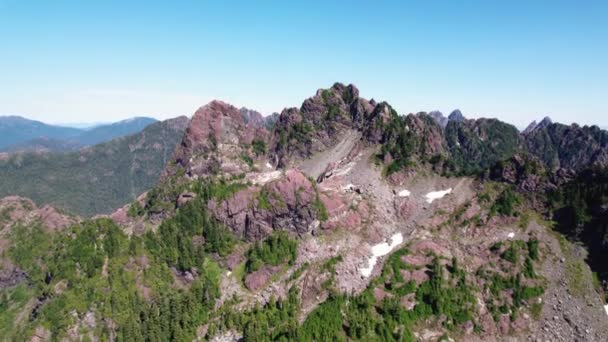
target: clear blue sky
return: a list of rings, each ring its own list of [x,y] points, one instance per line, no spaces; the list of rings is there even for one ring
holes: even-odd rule
[[[0,0],[0,115],[17,114],[49,122],[89,122],[110,121],[137,115],[148,115],[163,118],[192,113],[196,108],[214,98],[256,109],[266,114],[299,104],[319,88],[328,87],[336,81],[356,84],[364,97],[388,101],[401,113],[460,108],[467,117],[497,117],[520,126],[549,114],[556,121],[608,125],[608,1],[305,1],[216,1],[50,1]]]

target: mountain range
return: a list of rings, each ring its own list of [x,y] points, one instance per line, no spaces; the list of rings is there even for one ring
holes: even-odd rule
[[[33,151],[65,151],[74,150],[138,132],[150,124],[158,121],[156,119],[144,117],[137,117],[109,124],[100,125],[85,129],[51,125],[17,116],[0,116],[0,152]]]
[[[10,196],[0,201],[0,333],[9,339],[164,341],[171,340],[256,341],[279,340],[321,341],[558,340],[604,341],[608,333],[605,306],[608,242],[608,133],[595,126],[563,125],[546,119],[522,132],[498,119],[468,119],[458,110],[445,117],[439,112],[399,115],[388,103],[364,99],[354,85],[338,84],[319,90],[298,107],[287,108],[268,119],[221,101],[212,101],[197,110],[179,136],[157,182],[138,197],[130,183],[142,173],[131,173],[123,183],[110,183],[117,162],[107,167],[91,166],[108,192],[127,188],[136,199],[111,213],[86,220],[21,197]],[[127,157],[133,149],[108,149],[100,155],[122,155],[129,169],[140,163]],[[16,174],[27,180],[27,162],[12,158]],[[85,182],[65,185],[65,189],[87,186]],[[152,156],[160,149],[145,149],[143,155]],[[91,158],[80,151],[72,160]],[[127,146],[142,146],[133,140]]]
[[[25,152],[0,156],[0,196],[16,195],[28,197],[38,204],[50,204],[65,211],[86,216],[110,212],[131,201],[154,185],[181,139],[188,121],[185,116],[151,124],[138,133],[129,135],[71,152],[57,153]],[[141,121],[128,127],[121,123],[92,130],[92,135],[86,138],[92,142],[105,135],[123,134],[144,123]],[[116,127],[116,131],[110,132],[112,127]]]

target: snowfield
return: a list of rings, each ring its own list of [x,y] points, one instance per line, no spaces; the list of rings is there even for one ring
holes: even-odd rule
[[[403,242],[403,237],[401,233],[395,233],[391,238],[391,243],[384,242],[376,245],[371,248],[372,255],[368,261],[368,266],[360,269],[361,274],[365,277],[369,277],[371,274],[375,265],[376,265],[378,258],[386,255]]]
[[[354,162],[350,162],[341,168],[334,170],[332,176],[343,176],[349,173],[355,164]]]
[[[427,203],[431,204],[434,200],[439,199],[452,192],[452,188],[449,188],[449,189],[441,191],[438,191],[430,192],[425,195]]]
[[[270,172],[262,173],[258,175],[252,181],[253,184],[259,185],[263,185],[269,182],[277,179],[281,177],[282,175],[282,171],[278,170]]]
[[[345,192],[349,192],[354,190],[355,186],[351,183],[348,184],[341,189]]]
[[[405,190],[401,190],[398,194],[399,197],[406,197],[410,196],[411,192],[407,190],[403,189]]]

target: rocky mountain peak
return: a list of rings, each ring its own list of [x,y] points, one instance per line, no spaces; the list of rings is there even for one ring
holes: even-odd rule
[[[41,208],[37,207],[33,201],[28,198],[17,196],[9,196],[0,199],[0,211],[8,220],[0,219],[0,230],[7,225],[11,225],[17,222],[25,224],[32,224],[39,221],[47,230],[59,230],[77,222],[77,218],[66,215],[58,211],[53,207],[49,205],[45,205]]]
[[[603,167],[608,166],[608,132],[601,130],[595,126],[581,126],[574,124],[569,126],[558,123],[553,123],[550,118],[546,117],[533,129],[525,135],[525,141],[527,150],[539,158],[546,165],[549,170],[566,169],[578,171],[593,166],[598,166]]]
[[[265,127],[264,120],[260,113],[246,109],[241,109],[219,100],[214,100],[197,110],[191,119],[180,146],[175,153],[175,164],[185,169],[188,174],[200,176],[222,170],[229,173],[243,171],[244,165],[249,159],[244,157],[243,149],[250,145],[256,139],[265,142],[268,136],[268,132]],[[170,167],[169,174],[175,173]]]
[[[464,116],[459,109],[454,109],[456,110],[452,111],[448,117],[448,121],[452,121],[459,122],[466,120]]]
[[[541,129],[550,125],[554,123],[553,122],[549,116],[545,116],[543,119],[535,128],[540,129]]]
[[[369,120],[369,116],[374,108],[368,101],[359,97],[359,91],[353,84],[345,85],[341,83],[335,83],[331,88],[317,90],[315,95],[305,100],[299,109],[292,108],[283,110],[278,119],[274,128],[271,146],[272,156],[279,166],[287,165],[294,159],[307,157],[337,143],[347,131],[355,129],[361,130]]]
[[[522,134],[527,134],[531,132],[535,129],[538,124],[536,120],[533,120],[522,132]]]
[[[243,107],[239,110],[243,119],[246,124],[250,124],[256,127],[265,127],[265,123],[264,116],[260,113],[254,110],[249,109],[245,107]]]
[[[448,118],[445,117],[442,112],[438,111],[432,111],[427,114],[434,119],[441,127],[445,128],[448,122]]]

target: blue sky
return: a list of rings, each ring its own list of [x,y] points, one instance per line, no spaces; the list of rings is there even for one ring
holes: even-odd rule
[[[437,110],[448,113],[456,107],[469,117],[496,117],[520,126],[547,115],[559,122],[608,125],[608,1],[305,1],[163,1],[52,1],[0,0],[0,115],[17,114],[49,122],[96,122],[117,120],[136,115],[146,115],[162,118],[192,114],[196,108],[215,98],[256,109],[266,114],[299,105],[319,88],[338,82],[357,84],[363,97],[389,101],[400,113]]]

